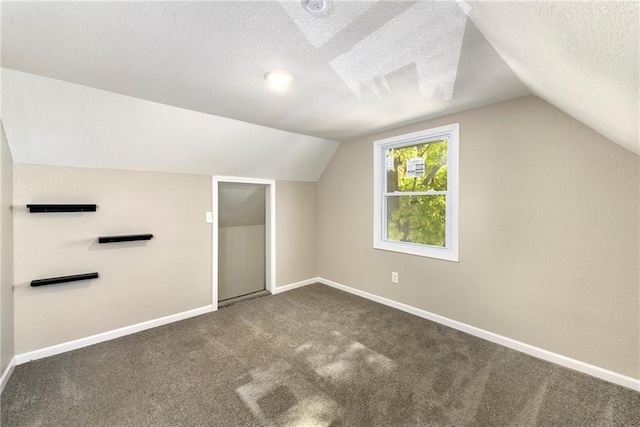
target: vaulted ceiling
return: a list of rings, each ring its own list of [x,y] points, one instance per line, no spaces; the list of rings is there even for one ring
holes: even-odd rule
[[[640,1],[551,1],[525,2],[514,1],[495,2],[472,1],[469,15],[486,38],[520,79],[533,93],[631,151],[640,154],[639,133],[639,81],[639,21]]]
[[[294,1],[138,2],[2,2],[2,117],[15,159],[26,162],[210,173],[217,173],[226,164],[230,175],[242,172],[232,159],[252,152],[264,157],[271,148],[276,155],[260,158],[244,176],[316,180],[339,142],[382,130],[532,94],[539,96],[631,151],[638,153],[638,2],[563,2],[331,1],[329,12],[315,16]],[[285,69],[297,79],[289,90],[277,92],[266,86],[262,74],[273,69]],[[143,154],[151,148],[171,155]]]

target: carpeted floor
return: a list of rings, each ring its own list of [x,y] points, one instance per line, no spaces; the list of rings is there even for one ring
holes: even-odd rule
[[[367,300],[321,285],[313,285],[277,295],[241,302],[216,312],[16,367],[1,398],[1,426],[267,426],[548,426],[640,426],[640,393],[583,375]]]

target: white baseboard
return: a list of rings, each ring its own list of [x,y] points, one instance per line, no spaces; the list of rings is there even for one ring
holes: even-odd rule
[[[12,361],[16,366],[21,364],[70,351],[99,343],[170,323],[186,319],[203,314],[215,311],[213,305],[209,305],[203,307],[148,321],[105,332],[95,335],[48,347],[16,355]],[[311,284],[320,282],[317,277],[286,285],[277,287],[271,294],[277,294]],[[3,379],[5,374],[9,375],[6,370]]]
[[[315,283],[320,283],[400,310],[478,337],[521,352],[586,374],[609,382],[635,390],[640,392],[640,380],[546,350],[500,335],[454,320],[415,307],[357,289],[320,277],[316,277],[287,285],[276,287],[272,294],[277,294]],[[152,320],[72,341],[33,351],[16,355],[11,361],[0,378],[0,393],[4,387],[16,365],[77,349],[174,322],[214,311],[213,306],[209,305],[199,308]]]
[[[12,361],[11,370],[13,370],[13,366],[55,355],[92,345],[163,325],[171,323],[214,311],[213,305],[209,305],[203,307],[128,326],[60,344],[16,355]],[[286,285],[277,287],[271,293],[276,294],[311,284],[320,282],[317,277]],[[2,377],[3,382],[11,373],[8,367]]]
[[[204,314],[208,313],[213,311],[213,305],[206,306],[171,315],[132,325],[64,343],[16,355],[15,358],[15,364],[19,365],[31,361],[51,356],[92,345],[149,329]]]
[[[454,320],[402,303],[366,292],[326,279],[320,277],[316,281],[329,286],[365,298],[435,322],[521,352],[586,374],[633,390],[640,391],[640,380],[552,352],[503,336]]]
[[[0,377],[0,394],[2,393],[15,367],[16,363],[16,357],[13,357],[4,371]]]
[[[272,294],[276,294],[284,292],[301,287],[312,284],[320,282],[320,278],[316,277],[312,278],[301,281],[286,285],[284,285],[276,287],[274,291],[272,291]]]

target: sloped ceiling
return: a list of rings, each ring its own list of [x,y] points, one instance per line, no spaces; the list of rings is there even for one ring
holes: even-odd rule
[[[403,125],[524,96],[534,93],[632,151],[638,152],[638,75],[637,6],[598,2],[539,2],[351,1],[333,0],[330,13],[320,17],[305,13],[298,1],[140,2],[2,2],[2,65],[7,69],[2,82],[2,117],[13,152],[21,162],[238,175],[282,179],[317,180],[335,149],[335,143]],[[265,85],[262,74],[271,69],[285,69],[294,75],[296,82],[288,91],[274,92]],[[237,160],[249,155],[251,166]]]
[[[157,171],[214,175],[224,175],[304,181],[317,181],[339,145],[335,142],[201,113],[7,69],[2,72],[3,84],[3,100],[2,118],[15,162],[61,166]]]
[[[471,1],[470,6],[470,17],[491,44],[516,74],[533,93],[631,151],[639,154],[639,101],[640,97],[639,82],[639,1],[535,2],[493,2]]]
[[[265,216],[266,198],[265,185],[260,185],[237,183],[220,182],[218,195],[219,199],[218,221],[219,227],[233,227],[244,226],[265,225]]]
[[[281,1],[138,2],[2,2],[2,59],[4,67],[175,106],[331,140],[344,141],[383,129],[526,95],[530,93],[467,17],[462,7],[456,2],[402,1],[333,1],[331,14],[319,17],[310,15],[302,8],[299,0]],[[285,69],[295,76],[296,84],[288,92],[275,93],[266,86],[262,75],[271,69]]]

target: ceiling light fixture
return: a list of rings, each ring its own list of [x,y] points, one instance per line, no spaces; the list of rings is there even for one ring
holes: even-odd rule
[[[269,85],[270,86],[275,89],[285,89],[292,85],[294,81],[294,77],[285,72],[281,71],[277,71],[269,71],[264,74],[264,78]]]
[[[301,0],[301,4],[303,9],[309,13],[316,16],[323,16],[328,14],[330,9],[331,4],[331,0]]]

